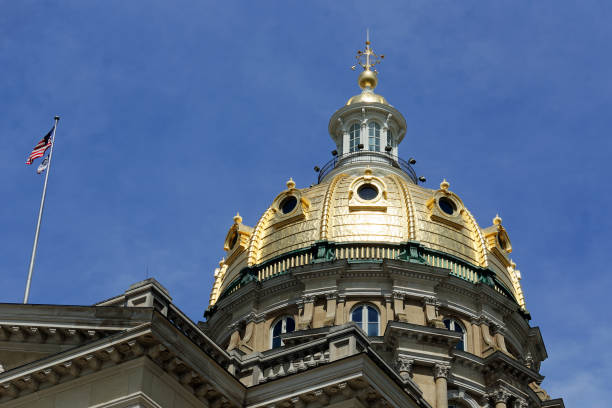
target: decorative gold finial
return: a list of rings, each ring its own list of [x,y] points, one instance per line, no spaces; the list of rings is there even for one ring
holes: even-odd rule
[[[241,223],[243,219],[242,218],[239,214],[238,211],[237,213],[233,218],[235,224],[239,224]]]
[[[295,188],[296,184],[291,177],[286,183],[287,188],[290,190]]]
[[[445,179],[442,179],[444,180],[440,183],[440,187],[441,189],[446,191],[450,187],[450,183]]]
[[[502,221],[502,219],[499,215],[498,213],[494,218],[493,221],[494,225],[501,225]]]
[[[219,267],[223,267],[225,263],[225,258],[223,257],[219,262]]]
[[[377,85],[377,70],[372,68],[383,61],[385,55],[377,55],[370,46],[369,30],[368,28],[366,35],[365,50],[358,50],[356,55],[357,63],[358,64],[351,66],[354,71],[359,64],[364,70],[358,77],[358,84],[363,89],[369,88],[370,89],[374,89]]]

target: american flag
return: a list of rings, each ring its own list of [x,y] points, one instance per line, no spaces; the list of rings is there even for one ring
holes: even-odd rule
[[[51,137],[53,132],[53,127],[37,144],[32,151],[29,156],[26,162],[27,165],[30,165],[35,159],[43,156],[48,148],[51,147],[52,141]]]

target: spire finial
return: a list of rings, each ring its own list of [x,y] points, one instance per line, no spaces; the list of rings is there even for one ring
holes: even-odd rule
[[[353,65],[351,69],[355,70],[358,65],[362,67],[364,71],[359,76],[358,82],[360,87],[364,89],[368,88],[373,90],[377,84],[377,70],[372,68],[383,60],[385,55],[377,55],[370,46],[370,32],[368,28],[366,31],[366,35],[365,50],[358,50],[356,56],[357,64]]]
[[[235,224],[240,224],[242,221],[243,220],[238,211],[235,216],[233,218]]]

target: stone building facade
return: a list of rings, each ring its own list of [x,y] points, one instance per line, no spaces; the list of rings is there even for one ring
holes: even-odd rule
[[[330,117],[329,133],[336,146],[333,160],[319,170],[318,184],[299,189],[291,178],[254,226],[245,225],[237,214],[224,240],[225,256],[216,270],[205,322],[194,323],[173,305],[170,294],[153,278],[136,284],[121,295],[92,306],[0,305],[0,407],[281,407],[285,408],[414,407],[449,408],[564,407],[562,399],[551,399],[541,387],[540,363],[548,357],[539,329],[531,326],[516,264],[511,259],[512,243],[499,215],[483,229],[445,179],[436,190],[423,187],[412,167],[414,161],[399,158],[399,146],[407,131],[404,116],[374,91],[378,80],[373,67],[379,60],[367,41],[365,50],[358,55],[363,71],[358,78],[361,91]]]

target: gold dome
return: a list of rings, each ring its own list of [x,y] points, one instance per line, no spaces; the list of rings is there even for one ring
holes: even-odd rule
[[[440,190],[432,190],[412,183],[399,176],[380,169],[353,170],[338,174],[331,179],[309,188],[300,189],[292,186],[280,193],[256,224],[249,242],[242,255],[234,257],[235,261],[227,265],[227,273],[219,286],[221,291],[238,276],[242,269],[272,263],[282,255],[314,246],[318,242],[327,241],[341,246],[353,243],[364,244],[396,245],[408,242],[416,242],[436,253],[447,254],[472,266],[474,271],[484,268],[492,270],[498,278],[520,304],[524,306],[522,291],[510,259],[497,248],[492,248],[487,240],[488,228],[483,231],[457,195],[448,190],[449,182],[444,182]],[[379,194],[373,199],[364,200],[359,197],[359,189],[364,184],[373,185]],[[289,213],[283,213],[282,203],[290,196],[295,196],[297,204]],[[448,215],[441,207],[440,198],[453,202],[454,214]],[[452,268],[448,265],[438,265],[436,259],[432,258],[426,260],[430,265]],[[496,246],[497,239],[490,244]]]
[[[353,104],[363,102],[370,103],[374,102],[391,106],[384,97],[380,95],[376,94],[372,91],[367,89],[361,93],[352,97],[347,101],[346,106]]]

